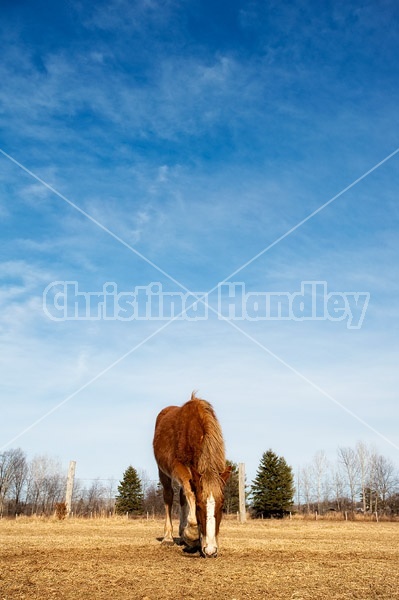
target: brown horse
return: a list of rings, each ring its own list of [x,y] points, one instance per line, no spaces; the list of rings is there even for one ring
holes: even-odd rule
[[[198,548],[204,557],[216,557],[218,550],[217,538],[221,519],[224,496],[224,487],[232,469],[226,466],[224,443],[220,426],[212,407],[207,401],[195,397],[194,392],[190,400],[180,407],[170,406],[162,410],[157,417],[153,445],[163,491],[166,515],[163,544],[173,544],[171,513],[173,498],[172,478],[180,484],[180,500],[181,510],[179,532],[182,542],[193,549]]]

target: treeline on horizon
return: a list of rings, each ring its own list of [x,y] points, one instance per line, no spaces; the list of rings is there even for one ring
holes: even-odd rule
[[[399,515],[399,471],[393,462],[362,442],[358,442],[355,447],[338,447],[335,462],[328,460],[324,451],[317,452],[311,462],[301,467],[294,473],[282,457],[278,457],[270,450],[264,453],[254,480],[246,485],[246,506],[252,516],[283,516],[289,512],[302,514],[351,513],[384,515],[391,518]],[[18,515],[39,515],[50,516],[55,513],[56,505],[65,501],[66,473],[60,462],[48,456],[37,456],[29,460],[24,451],[19,448],[0,452],[0,517],[12,517]],[[110,516],[116,513],[116,502],[123,477],[119,480],[111,479],[75,480],[71,510],[74,516],[84,517],[99,516]],[[284,507],[274,511],[263,510],[259,499],[264,497],[269,487],[267,458],[269,454],[284,463],[285,475],[292,481],[287,489]],[[137,471],[141,489],[141,506],[137,514],[153,516],[164,515],[162,491],[158,483],[149,479],[145,471]],[[232,474],[226,486],[224,511],[228,514],[235,514],[239,508],[238,485],[238,466],[228,461],[232,466]],[[178,515],[178,494],[176,490],[173,514]]]

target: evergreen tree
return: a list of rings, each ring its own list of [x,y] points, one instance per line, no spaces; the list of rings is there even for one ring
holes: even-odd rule
[[[122,514],[126,513],[139,514],[143,513],[143,494],[141,481],[135,469],[131,466],[129,466],[124,473],[123,478],[118,486],[118,494],[116,498],[115,510],[117,514]]]
[[[238,468],[237,464],[227,460],[226,462],[226,466],[231,466],[231,473],[229,479],[228,479],[224,489],[224,511],[228,514],[236,513],[239,509],[239,485]]]
[[[268,518],[272,516],[281,517],[288,513],[293,504],[294,490],[294,481],[291,467],[287,464],[284,458],[277,455],[270,449],[263,454],[256,476],[251,486],[252,506],[256,516],[262,515]]]

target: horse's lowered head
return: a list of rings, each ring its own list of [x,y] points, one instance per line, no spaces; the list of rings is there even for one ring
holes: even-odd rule
[[[224,499],[224,488],[231,472],[231,466],[228,466],[223,473],[215,473],[207,472],[203,474],[198,473],[195,469],[191,469],[192,477],[190,481],[196,500],[196,515],[198,524],[200,548],[201,554],[205,557],[216,557],[218,552],[218,535],[222,514]]]

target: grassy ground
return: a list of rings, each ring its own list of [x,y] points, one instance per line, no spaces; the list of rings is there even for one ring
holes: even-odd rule
[[[0,520],[0,600],[29,599],[130,600],[187,599],[250,600],[263,599],[328,600],[332,599],[391,600],[399,597],[399,523],[308,521],[254,521],[241,525],[234,521],[223,521],[220,538],[221,551],[217,559],[203,559],[196,555],[185,555],[179,546],[163,547],[158,540],[163,528],[162,521],[129,521],[116,519],[104,519],[59,521],[34,519]]]

